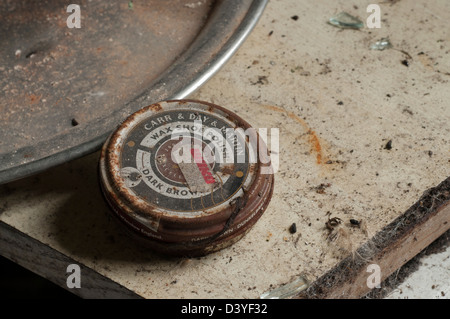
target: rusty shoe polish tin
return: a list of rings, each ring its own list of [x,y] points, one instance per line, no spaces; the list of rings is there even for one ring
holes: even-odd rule
[[[103,146],[99,165],[100,183],[104,196],[112,211],[134,236],[158,252],[171,255],[200,256],[225,248],[242,238],[263,214],[271,198],[274,185],[274,178],[271,172],[270,158],[266,145],[257,132],[245,121],[225,108],[205,102],[190,100],[160,102],[149,106],[132,115],[117,128]]]

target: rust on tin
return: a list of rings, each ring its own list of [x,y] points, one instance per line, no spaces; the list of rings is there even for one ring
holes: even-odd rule
[[[271,165],[258,159],[269,156],[265,144],[246,121],[224,108],[210,103],[190,100],[160,102],[146,107],[127,118],[108,139],[102,150],[99,167],[101,186],[106,200],[114,213],[139,240],[160,252],[175,255],[202,255],[224,248],[240,239],[262,215],[270,201],[274,185],[273,174],[268,175],[262,174],[262,167]],[[258,139],[258,149],[254,149],[248,141]],[[239,134],[240,130],[251,135],[250,139]]]

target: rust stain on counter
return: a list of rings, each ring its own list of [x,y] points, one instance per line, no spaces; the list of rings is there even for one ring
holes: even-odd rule
[[[271,105],[263,105],[263,107],[273,111],[286,114],[290,118],[302,126],[309,136],[308,141],[310,144],[313,151],[316,155],[316,163],[319,165],[323,164],[324,160],[323,149],[320,140],[315,131],[311,129],[307,122],[294,113],[286,110],[280,107]]]

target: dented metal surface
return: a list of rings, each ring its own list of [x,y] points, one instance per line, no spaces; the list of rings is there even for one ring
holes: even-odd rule
[[[226,247],[241,238],[262,215],[271,199],[274,183],[273,174],[261,174],[262,167],[271,165],[260,163],[259,151],[265,152],[264,156],[269,156],[263,140],[257,140],[263,147],[256,149],[255,157],[258,161],[252,161],[252,149],[249,137],[240,135],[241,131],[254,132],[248,123],[236,115],[221,107],[209,103],[189,100],[161,102],[147,107],[137,112],[124,121],[110,137],[103,147],[99,166],[102,189],[106,199],[115,214],[128,228],[132,233],[154,249],[164,253],[175,255],[201,255]],[[211,182],[211,190],[200,189],[180,173],[180,162],[173,160],[181,149],[176,149],[177,145],[184,147],[187,151],[196,150],[202,155],[198,163],[188,156],[192,177]],[[229,150],[232,150],[231,158],[234,162],[230,163]],[[202,169],[201,165],[207,165],[207,170]],[[195,148],[198,141],[201,148]],[[219,140],[222,133],[224,140]],[[215,155],[208,159],[209,154]]]

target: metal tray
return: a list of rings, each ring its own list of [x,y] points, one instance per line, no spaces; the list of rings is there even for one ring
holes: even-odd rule
[[[20,0],[0,2],[0,184],[27,176],[98,150],[112,130],[129,115],[142,108],[157,101],[184,98],[204,83],[232,56],[254,27],[269,0],[214,0],[80,1],[81,28],[68,28],[66,20],[73,12],[67,12],[67,3],[59,0],[37,1]]]

